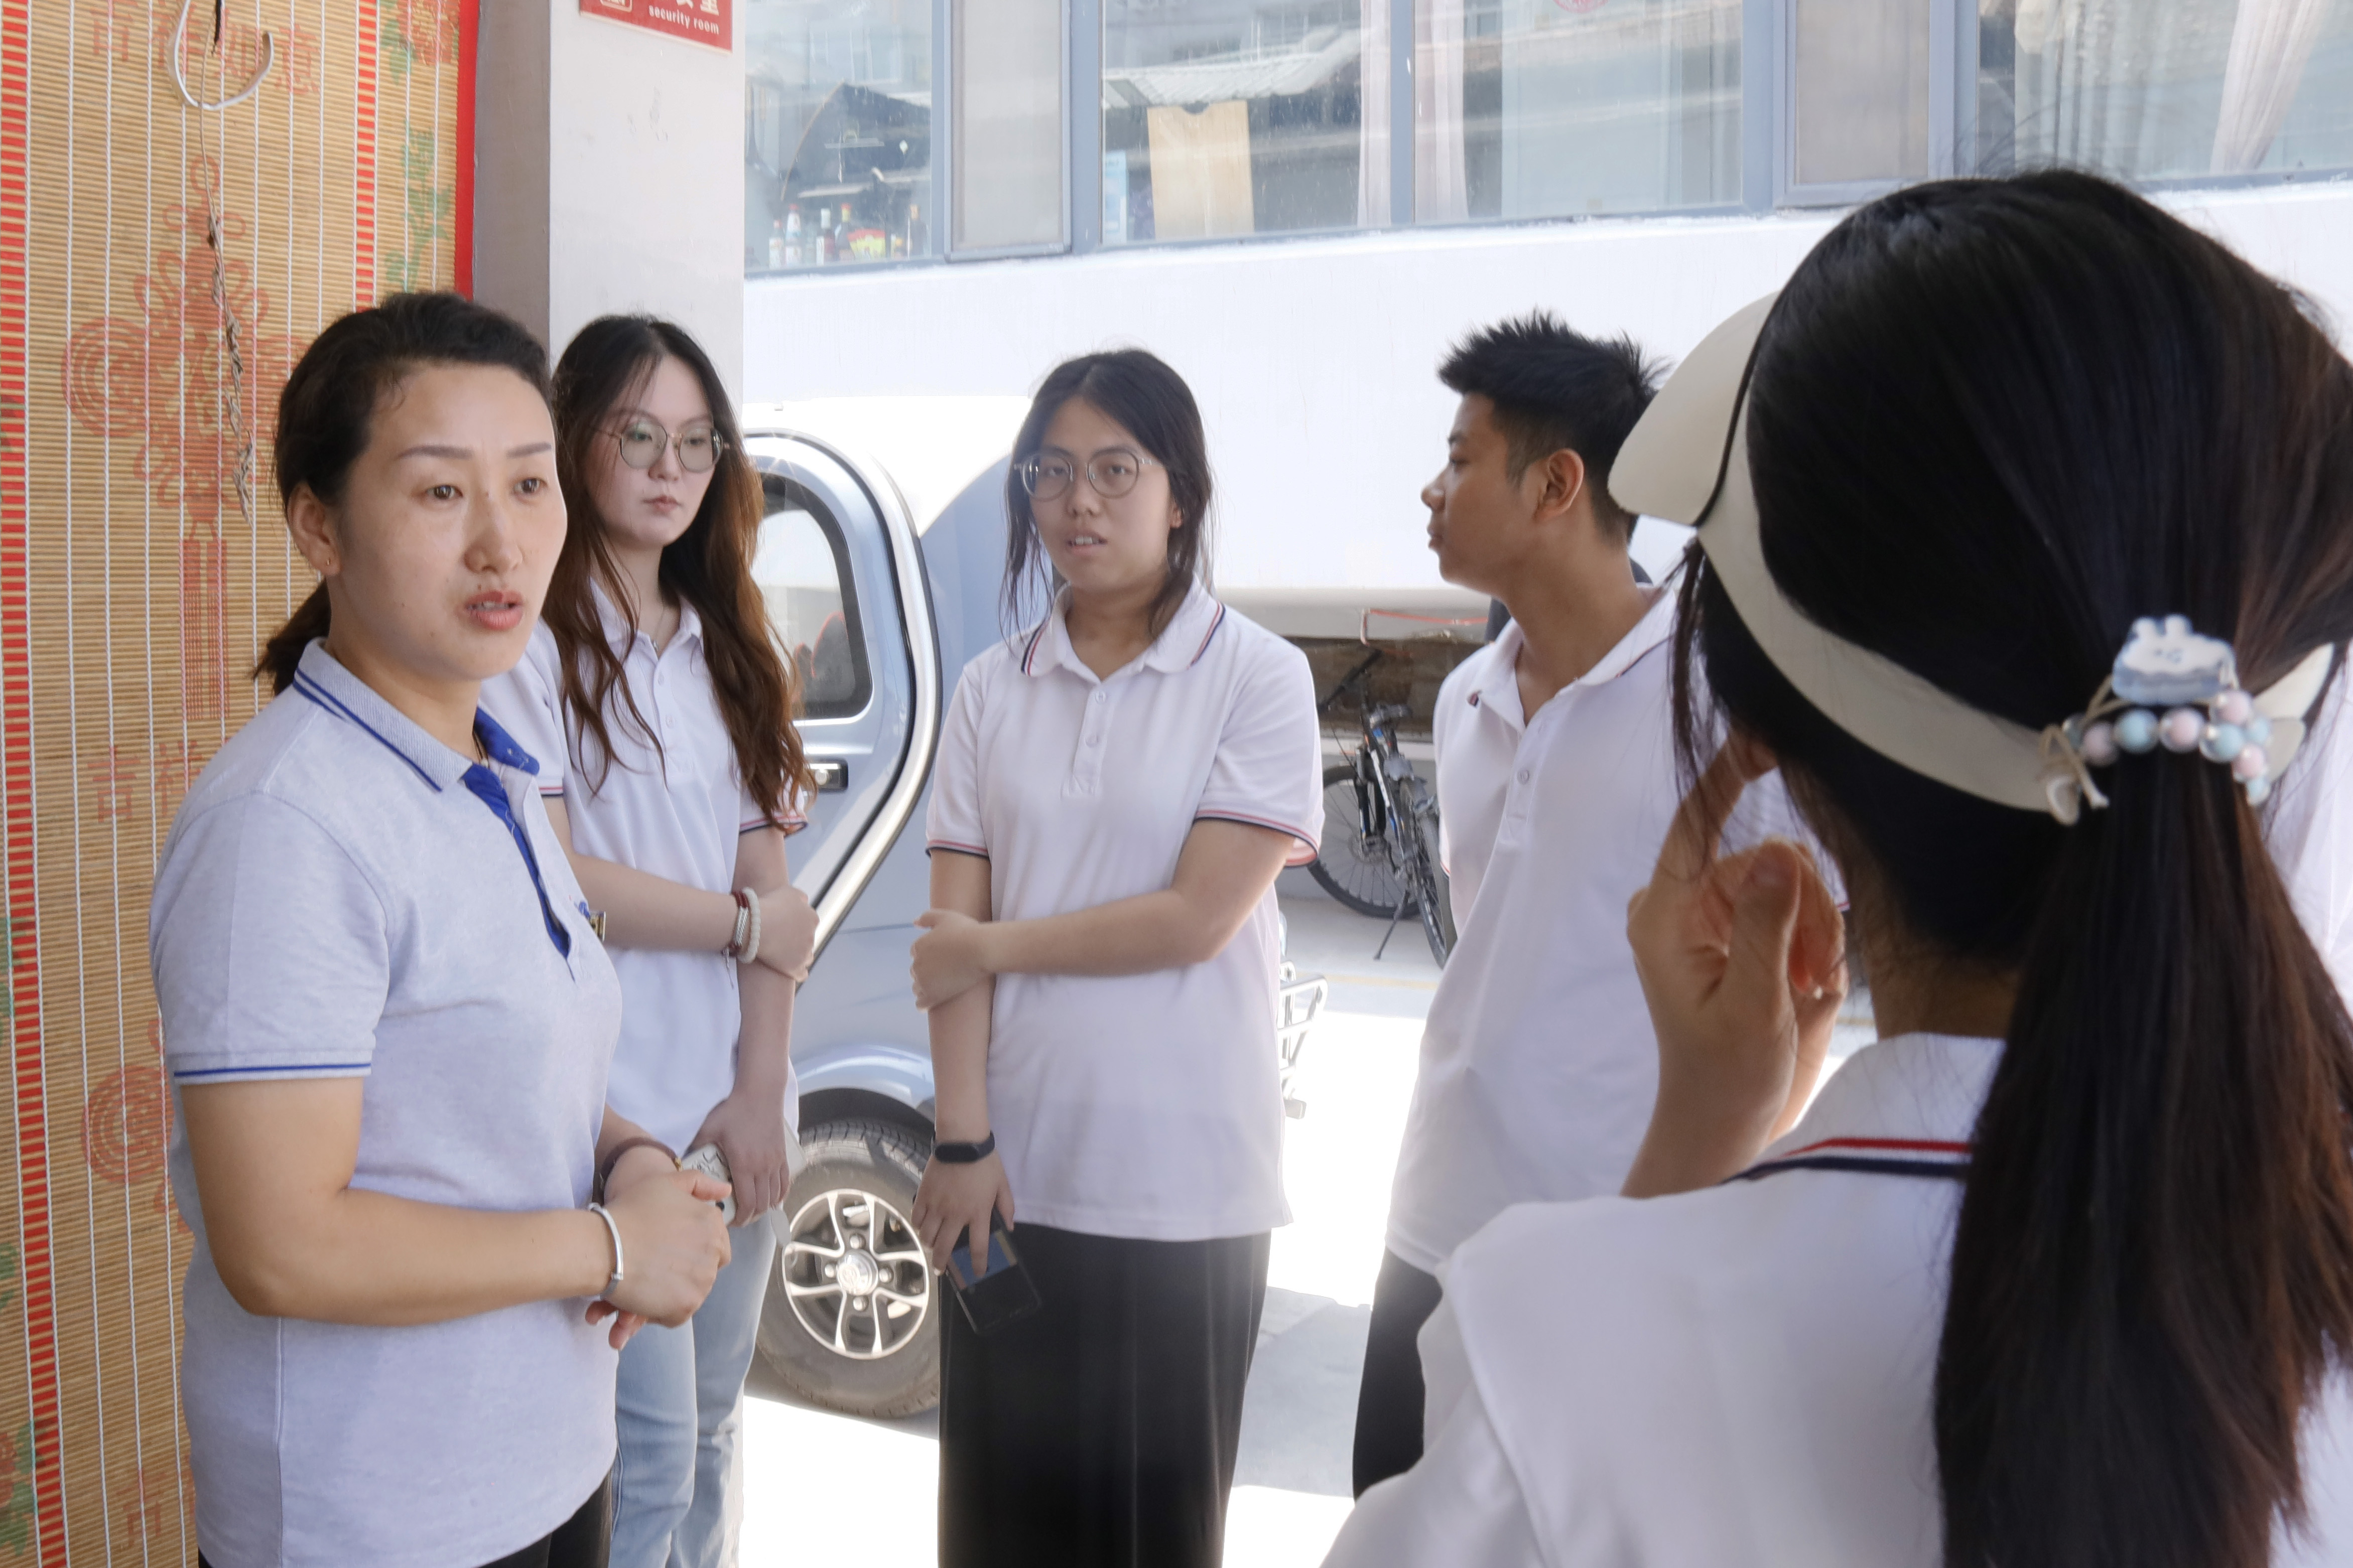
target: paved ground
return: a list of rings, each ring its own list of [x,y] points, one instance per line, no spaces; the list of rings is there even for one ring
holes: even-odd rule
[[[1348,1466],[1354,1405],[1397,1146],[1402,1131],[1421,1027],[1438,974],[1416,927],[1401,926],[1378,963],[1373,957],[1384,922],[1356,917],[1324,897],[1303,872],[1286,872],[1281,887],[1294,963],[1332,980],[1331,1002],[1302,1059],[1306,1118],[1288,1123],[1284,1171],[1295,1223],[1275,1233],[1262,1331],[1249,1387],[1226,1558],[1229,1568],[1314,1568],[1349,1510]],[[936,1425],[930,1415],[897,1422],[862,1422],[797,1405],[755,1366],[746,1418],[747,1505],[742,1560],[746,1568],[855,1559],[927,1563],[935,1531]],[[1860,998],[1832,1050],[1840,1058],[1870,1037],[1867,1004]]]
[[[1286,873],[1282,888],[1293,963],[1333,980],[1332,1001],[1302,1060],[1308,1116],[1287,1124],[1286,1178],[1295,1223],[1275,1233],[1262,1331],[1249,1389],[1226,1560],[1230,1568],[1313,1568],[1348,1510],[1348,1458],[1355,1398],[1394,1158],[1404,1119],[1422,1021],[1438,974],[1417,929],[1402,925],[1380,963],[1372,959],[1383,922],[1361,920],[1324,899],[1301,873]],[[776,1568],[844,1558],[926,1563],[935,1527],[936,1425],[931,1415],[895,1423],[860,1421],[797,1405],[755,1366],[746,1409],[744,1568]]]

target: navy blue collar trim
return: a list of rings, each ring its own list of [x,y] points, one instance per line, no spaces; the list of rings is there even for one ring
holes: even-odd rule
[[[442,786],[408,753],[315,679],[298,668],[293,679],[294,690],[315,704],[357,726],[399,757],[436,793],[442,793]],[[474,734],[492,762],[536,776],[541,765],[486,710],[477,708],[474,723]]]
[[[474,726],[475,734],[492,762],[536,776],[540,771],[540,765],[487,711],[478,708]]]
[[[1827,1154],[1798,1157],[1762,1163],[1726,1179],[1726,1183],[1753,1181],[1791,1171],[1820,1170],[1870,1174],[1966,1181],[1968,1172],[1968,1162],[1933,1162]]]
[[[381,732],[313,679],[298,669],[294,675],[293,689],[301,695],[325,710],[351,722],[376,740],[401,760],[432,790],[440,794],[443,788],[421,765],[396,743]]]

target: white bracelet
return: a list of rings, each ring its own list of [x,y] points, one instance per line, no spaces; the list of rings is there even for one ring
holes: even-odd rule
[[[762,927],[761,905],[756,890],[746,888],[744,891],[750,915],[748,934],[738,960],[741,964],[749,965],[755,962],[761,940]]]
[[[603,1299],[609,1299],[616,1288],[624,1282],[624,1258],[621,1236],[615,1219],[602,1203],[591,1202],[587,1206],[588,1211],[597,1215],[603,1222],[609,1234],[613,1255],[613,1269],[600,1294]]]

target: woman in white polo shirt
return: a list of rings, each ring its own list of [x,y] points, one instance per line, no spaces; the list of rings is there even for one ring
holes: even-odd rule
[[[209,764],[178,813],[156,877],[150,950],[176,1107],[172,1160],[175,1198],[193,1226],[180,1381],[195,1470],[200,1559],[216,1568],[400,1568],[485,1563],[582,1568],[603,1564],[616,1347],[642,1321],[683,1322],[728,1257],[717,1183],[681,1173],[604,1100],[620,991],[532,784],[537,763],[476,704],[480,684],[520,657],[565,533],[541,349],[520,325],[454,295],[399,296],[330,325],[294,368],[279,405],[276,472],[293,541],[323,581],[260,659],[279,695]]]
[[[1666,1196],[1513,1208],[1461,1247],[1420,1345],[1431,1384],[1422,1464],[1366,1494],[1329,1558],[1335,1566],[1787,1563],[1816,1568],[2241,1568],[2353,1562],[2353,1026],[2263,836],[2274,777],[2296,784],[2302,731],[2353,627],[2353,370],[2292,293],[2142,197],[2084,174],[1915,186],[1860,209],[1817,246],[1778,298],[1744,310],[1694,350],[1624,446],[1611,484],[1628,507],[1699,525],[1681,691],[1712,690],[1740,735],[1693,792],[1629,926],[1662,1051],[1660,1099],[1627,1194]],[[1805,1091],[1839,989],[1814,960],[1792,961],[1807,868],[1785,844],[1716,861],[1709,850],[1733,799],[1774,759],[1844,873],[1882,1037],[1842,1065],[1785,1139],[1768,1131]]]
[[[914,1221],[937,1260],[968,1235],[979,1255],[994,1215],[1010,1226],[1043,1307],[983,1338],[953,1309],[944,1320],[940,1543],[943,1564],[1217,1564],[1273,1226],[1286,1222],[1275,1028],[1279,935],[1272,883],[1285,863],[1311,858],[1321,826],[1320,741],[1312,681],[1301,652],[1219,605],[1206,586],[1210,479],[1198,408],[1177,374],[1150,353],[1125,350],[1069,361],[1048,375],[1018,437],[1008,484],[1008,608],[1041,579],[1054,592],[1049,615],[965,670],[942,734],[929,817],[934,909],[913,952],[916,999],[931,1012],[940,1144],[919,1188]]]
[[[539,783],[552,824],[593,904],[603,910],[626,1003],[609,1089],[612,1102],[674,1152],[715,1145],[735,1188],[733,1258],[689,1326],[640,1332],[621,1356],[612,1560],[617,1568],[723,1568],[732,1562],[740,1405],[776,1245],[765,1214],[784,1197],[799,1149],[789,1042],[794,987],[811,958],[815,916],[787,879],[784,837],[803,824],[795,803],[810,783],[791,719],[796,691],[749,568],[762,514],[761,495],[716,369],[688,332],[658,318],[612,315],[591,321],[566,346],[554,378],[559,474],[571,521],[538,629],[512,673],[486,689],[484,704],[543,759]]]

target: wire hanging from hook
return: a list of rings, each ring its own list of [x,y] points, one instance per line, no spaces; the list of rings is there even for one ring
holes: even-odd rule
[[[188,87],[185,72],[184,55],[188,25],[195,0],[182,0],[170,47],[171,73],[175,87],[185,106],[203,111],[220,111],[235,106],[258,92],[275,63],[274,35],[266,29],[261,32],[261,64],[249,82],[236,93],[215,103],[199,99]],[[215,0],[213,49],[217,54],[223,32],[225,0]]]

